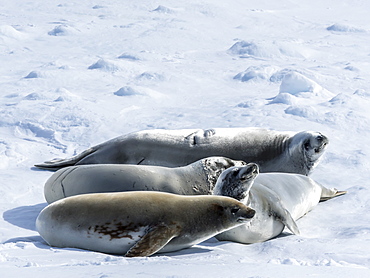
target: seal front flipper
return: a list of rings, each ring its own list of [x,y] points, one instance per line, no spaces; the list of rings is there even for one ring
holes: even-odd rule
[[[300,233],[300,232],[297,225],[295,221],[292,217],[289,211],[284,208],[281,203],[279,205],[281,206],[280,211],[276,210],[274,215],[278,221],[282,222],[293,234],[299,235]]]
[[[271,200],[270,205],[270,212],[271,216],[275,218],[276,220],[281,222],[283,224],[294,234],[299,235],[300,233],[297,225],[295,221],[288,210],[285,207],[278,196],[277,197],[276,193],[271,190],[266,188],[267,190],[271,192],[272,196],[270,198],[275,200]]]
[[[170,240],[179,235],[180,229],[178,226],[174,225],[169,226],[163,223],[162,223],[148,229],[147,233],[133,246],[129,249],[125,255],[127,257],[140,257],[149,256],[157,252],[165,246]]]

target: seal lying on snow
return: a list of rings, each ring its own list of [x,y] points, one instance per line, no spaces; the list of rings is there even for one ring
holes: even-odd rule
[[[222,171],[233,166],[241,166],[247,164],[242,161],[236,161],[222,157],[209,157],[195,162],[187,166],[171,168],[158,166],[138,165],[107,164],[95,165],[83,165],[67,167],[59,170],[52,175],[47,181],[44,187],[44,192],[45,198],[48,203],[70,196],[89,193],[120,192],[129,191],[159,191],[184,195],[210,195],[217,180]]]
[[[329,199],[347,193],[344,191],[338,191],[335,189],[329,189],[322,186],[314,181],[309,177],[297,174],[277,173],[270,173],[258,174],[258,167],[255,163],[250,163],[245,166],[228,168],[221,174],[214,188],[214,194],[233,197],[256,210],[256,215],[249,223],[224,232],[216,236],[217,239],[222,240],[234,241],[241,243],[253,243],[265,241],[279,235],[283,230],[285,225],[294,235],[299,233],[295,220],[303,216],[321,201]]]
[[[174,194],[158,192],[125,192],[123,193],[112,193],[88,194],[70,197],[53,203],[42,210],[36,221],[37,230],[49,245],[57,247],[73,247],[113,254],[124,254],[129,257],[142,256],[149,256],[158,252],[169,252],[186,248],[203,241],[221,232],[247,222],[254,216],[255,211],[233,198],[220,196],[183,196]]]
[[[307,175],[311,172],[318,162],[328,143],[327,137],[318,132],[305,131],[301,132],[283,132],[254,128],[217,128],[206,130],[195,129],[169,130],[150,130],[137,132],[115,138],[106,142],[88,149],[73,157],[65,159],[58,159],[35,165],[36,167],[55,170],[66,166],[88,164],[141,164],[174,167],[187,165],[205,157],[214,156],[224,156],[232,159],[258,163],[262,172],[280,172],[297,173]]]

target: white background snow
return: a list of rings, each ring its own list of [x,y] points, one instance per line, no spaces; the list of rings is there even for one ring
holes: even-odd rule
[[[370,277],[370,186],[369,181],[370,133],[369,129],[370,113],[370,2],[366,0],[243,0],[228,1],[220,0],[138,1],[116,0],[42,1],[0,0],[0,7],[0,216],[0,277],[100,277],[287,277]],[[297,222],[301,232],[299,237],[286,232],[280,237],[263,243],[248,245],[210,240],[186,250],[144,258],[127,258],[75,249],[61,249],[48,247],[35,230],[35,218],[46,204],[43,195],[43,185],[52,172],[33,169],[33,164],[57,157],[68,157],[89,147],[122,134],[145,129],[160,128],[170,129],[183,128],[242,127],[251,126],[280,130],[313,130],[322,132],[330,138],[330,146],[311,177],[326,186],[348,191],[347,195],[322,203]]]

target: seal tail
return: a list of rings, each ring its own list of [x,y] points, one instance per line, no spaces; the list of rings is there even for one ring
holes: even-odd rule
[[[323,190],[322,194],[320,198],[320,202],[326,201],[333,198],[343,195],[347,193],[347,191],[340,191],[334,188],[335,189],[326,189],[329,191],[327,192]]]
[[[73,166],[84,158],[93,153],[98,149],[94,147],[92,147],[76,155],[69,158],[63,159],[55,159],[48,161],[43,162],[45,163],[35,164],[34,166],[41,169],[50,170],[55,171],[64,167],[71,166]]]

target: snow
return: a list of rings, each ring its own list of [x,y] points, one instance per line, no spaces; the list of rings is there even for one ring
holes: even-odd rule
[[[369,87],[370,69],[369,2],[364,0],[323,1],[273,0],[227,1],[214,0],[110,1],[103,0],[57,1],[14,1],[1,1],[0,16],[0,47],[2,62],[0,69],[0,175],[2,183],[0,190],[0,277],[17,277],[24,274],[37,277],[196,277],[210,276],[215,277],[370,277],[370,222],[369,161],[370,91]],[[311,177],[326,186],[348,191],[347,195],[322,203],[297,222],[302,235],[294,236],[287,232],[275,239],[259,244],[245,245],[212,239],[186,250],[143,258],[127,258],[75,249],[48,247],[35,230],[35,218],[46,204],[43,195],[43,185],[51,173],[33,168],[34,164],[57,157],[68,157],[96,144],[128,132],[156,128],[174,129],[181,128],[244,127],[248,126],[262,127],[279,130],[317,130],[330,138],[328,150]]]

